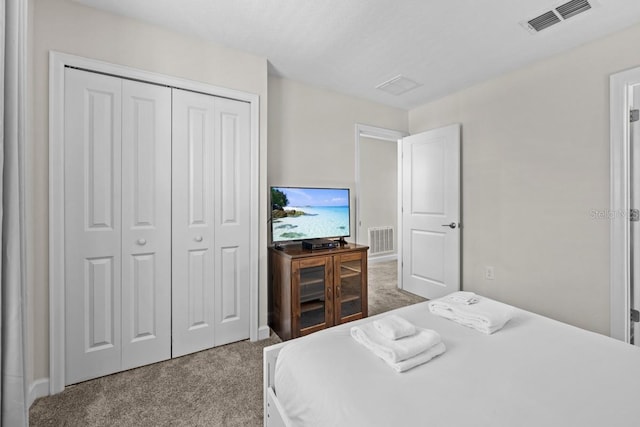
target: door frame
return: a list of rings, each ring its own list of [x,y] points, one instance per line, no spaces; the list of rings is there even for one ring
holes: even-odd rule
[[[400,197],[401,184],[400,180],[401,174],[401,146],[400,142],[402,138],[410,134],[406,132],[356,123],[355,128],[355,190],[354,194],[355,202],[355,218],[354,231],[355,241],[357,242],[360,237],[359,233],[361,208],[360,203],[362,187],[361,184],[361,176],[360,155],[362,142],[360,138],[367,138],[391,142],[395,143],[397,148],[398,190],[398,196]],[[401,237],[398,232],[401,225],[401,218],[400,214],[401,204],[401,200],[398,199],[398,211],[396,229],[397,245],[395,257],[400,261],[401,249]],[[398,288],[402,288],[401,279],[400,274],[398,277]]]
[[[63,391],[65,386],[65,321],[64,220],[65,216],[64,195],[64,115],[65,67],[71,67],[149,83],[172,87],[215,96],[239,100],[250,103],[251,119],[250,141],[251,147],[251,205],[255,208],[251,210],[249,258],[250,272],[250,341],[258,340],[259,320],[258,311],[259,207],[259,95],[133,68],[63,53],[51,51],[49,57],[49,393],[53,394]]]
[[[630,141],[629,112],[632,105],[633,87],[640,87],[640,67],[610,75],[610,213],[606,216],[610,218],[610,336],[628,343],[630,339],[630,311],[631,307],[630,294],[631,279],[630,274],[630,227],[628,215],[630,211],[630,152],[629,147]]]

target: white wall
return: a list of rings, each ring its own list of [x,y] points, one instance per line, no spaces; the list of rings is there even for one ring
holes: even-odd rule
[[[350,187],[352,196],[352,206],[354,202],[355,180],[355,123],[403,131],[407,130],[407,111],[382,105],[282,78],[270,76],[269,80],[268,179],[269,185],[327,187]],[[351,230],[354,230],[354,212],[352,208]],[[349,241],[355,241],[353,232]]]
[[[397,176],[398,172],[397,165],[397,142],[360,137],[360,215],[361,225],[358,237],[359,243],[368,245],[368,228],[373,227],[394,226],[394,248],[397,248],[397,189]]]
[[[591,218],[591,210],[606,210],[609,205],[609,74],[640,65],[640,50],[625,47],[636,45],[640,37],[640,25],[500,77],[415,109],[408,113],[411,134],[455,122],[462,122],[463,226],[463,285],[465,289],[478,292],[569,323],[605,334],[609,333],[609,222]],[[495,281],[483,280],[484,266],[495,266]]]
[[[31,30],[33,83],[32,88],[32,124],[30,128],[32,143],[27,149],[27,162],[28,186],[27,190],[28,256],[29,327],[31,340],[32,380],[48,377],[49,356],[48,351],[48,184],[48,52],[53,50],[91,58],[257,94],[260,98],[260,309],[260,324],[266,324],[266,232],[267,204],[266,183],[267,63],[266,59],[236,51],[198,39],[182,35],[148,24],[85,7],[68,0],[31,0],[33,23]]]

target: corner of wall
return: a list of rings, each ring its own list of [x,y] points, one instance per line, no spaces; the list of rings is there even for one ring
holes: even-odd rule
[[[47,396],[50,394],[49,389],[49,378],[42,378],[32,381],[29,387],[28,396],[27,407],[30,408],[35,401],[39,398]]]

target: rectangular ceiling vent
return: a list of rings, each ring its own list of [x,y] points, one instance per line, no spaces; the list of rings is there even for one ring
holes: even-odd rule
[[[407,92],[421,86],[421,84],[414,81],[401,75],[395,77],[380,84],[376,86],[376,89],[379,89],[393,95],[397,96]]]
[[[520,23],[532,33],[536,33],[540,31],[586,11],[591,9],[595,0],[572,0],[563,4],[528,21]]]
[[[563,19],[567,19],[581,13],[591,9],[591,6],[588,0],[573,0],[559,6],[555,10]]]
[[[529,26],[534,30],[538,32],[544,29],[561,22],[560,18],[552,11],[550,11],[528,21]]]

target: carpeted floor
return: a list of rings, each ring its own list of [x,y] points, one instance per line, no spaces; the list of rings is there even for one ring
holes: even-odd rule
[[[369,306],[368,314],[371,316],[397,308],[425,301],[425,299],[414,294],[401,290],[397,289],[397,261],[374,263],[368,263],[368,302]]]
[[[66,387],[64,392],[37,400],[30,409],[30,426],[252,426],[262,426],[262,348],[281,341],[278,337],[272,334],[272,338],[254,343],[247,341],[232,344]],[[373,315],[395,308],[419,302],[424,299],[397,289],[396,261],[369,264],[369,314]]]

